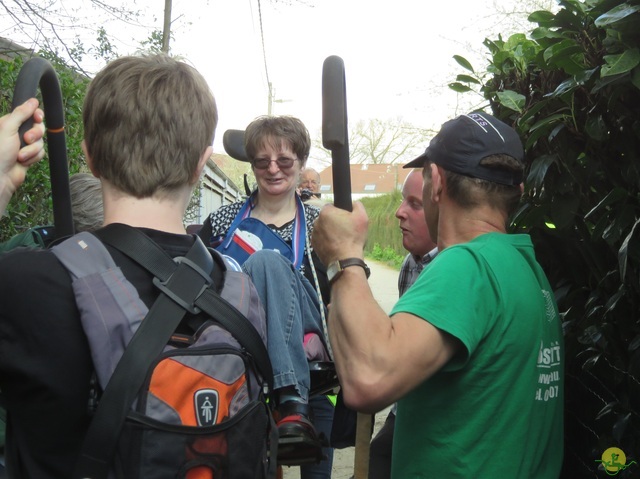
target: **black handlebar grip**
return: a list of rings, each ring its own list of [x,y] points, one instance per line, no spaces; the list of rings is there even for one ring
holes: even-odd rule
[[[12,110],[30,98],[35,97],[39,85],[42,94],[47,130],[47,137],[55,230],[55,238],[73,235],[74,231],[69,184],[69,175],[64,126],[64,112],[61,91],[57,75],[51,64],[43,58],[35,57],[26,62],[20,70],[15,86],[12,106]],[[24,133],[33,126],[33,117],[22,124],[19,130],[21,145],[24,146]]]
[[[338,56],[331,56],[325,59],[323,66],[322,89],[322,105],[323,117],[322,126],[323,146],[332,151],[332,164],[334,199],[335,206],[348,211],[352,211],[349,151],[347,121],[346,87],[344,61]]]
[[[14,109],[30,98],[35,97],[38,86],[40,87],[42,94],[46,116],[46,121],[50,131],[56,131],[64,128],[64,115],[61,92],[57,76],[51,64],[47,61],[41,58],[35,57],[25,63],[19,73],[14,91],[12,107]],[[25,146],[23,137],[24,133],[33,126],[33,118],[29,118],[20,128],[20,137],[22,146]]]

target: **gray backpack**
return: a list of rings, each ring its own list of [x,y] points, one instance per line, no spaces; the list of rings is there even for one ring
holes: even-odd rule
[[[121,224],[112,224],[93,234],[80,233],[53,247],[53,252],[70,273],[83,328],[88,339],[96,375],[95,399],[97,404],[77,465],[75,478],[220,478],[275,478],[277,450],[277,432],[272,415],[273,400],[268,401],[272,385],[272,371],[265,344],[266,332],[265,315],[253,285],[245,274],[228,269],[221,255],[205,247],[198,237],[186,257],[173,259],[141,231]],[[111,245],[151,272],[160,294],[149,311],[136,291],[113,260],[103,242]]]

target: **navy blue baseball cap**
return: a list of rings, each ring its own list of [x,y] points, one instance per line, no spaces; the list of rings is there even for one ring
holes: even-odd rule
[[[524,152],[521,140],[515,130],[503,122],[492,116],[483,112],[473,112],[458,117],[443,124],[441,130],[432,140],[424,153],[404,166],[404,168],[418,168],[423,167],[426,161],[430,161],[452,172],[505,185],[519,185],[523,180],[523,173],[479,165],[482,159],[491,155],[505,154],[523,163]]]

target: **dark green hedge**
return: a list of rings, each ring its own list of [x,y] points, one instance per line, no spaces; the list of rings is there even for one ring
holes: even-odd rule
[[[403,199],[399,190],[390,194],[387,194],[376,197],[368,197],[361,200],[367,212],[369,219],[369,227],[367,243],[365,247],[365,254],[369,257],[381,261],[398,268],[406,253],[402,245],[402,235],[399,228],[399,221],[395,216],[395,212]]]

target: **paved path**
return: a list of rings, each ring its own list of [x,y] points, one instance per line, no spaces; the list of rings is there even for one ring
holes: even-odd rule
[[[369,283],[372,289],[374,296],[382,308],[388,313],[396,302],[398,298],[398,291],[397,287],[398,271],[382,263],[367,259],[366,261],[371,270],[371,275],[369,279]],[[353,476],[354,466],[354,456],[355,448],[337,449],[334,452],[334,457],[332,473],[332,479],[349,479]],[[283,479],[300,479],[299,467],[285,467],[283,473]],[[388,408],[376,414],[375,420],[374,435],[382,425],[388,413]]]
[[[398,279],[399,271],[382,263],[367,259],[366,261],[372,271],[369,280],[370,286],[376,299],[382,308],[389,314],[392,308],[398,300]]]

